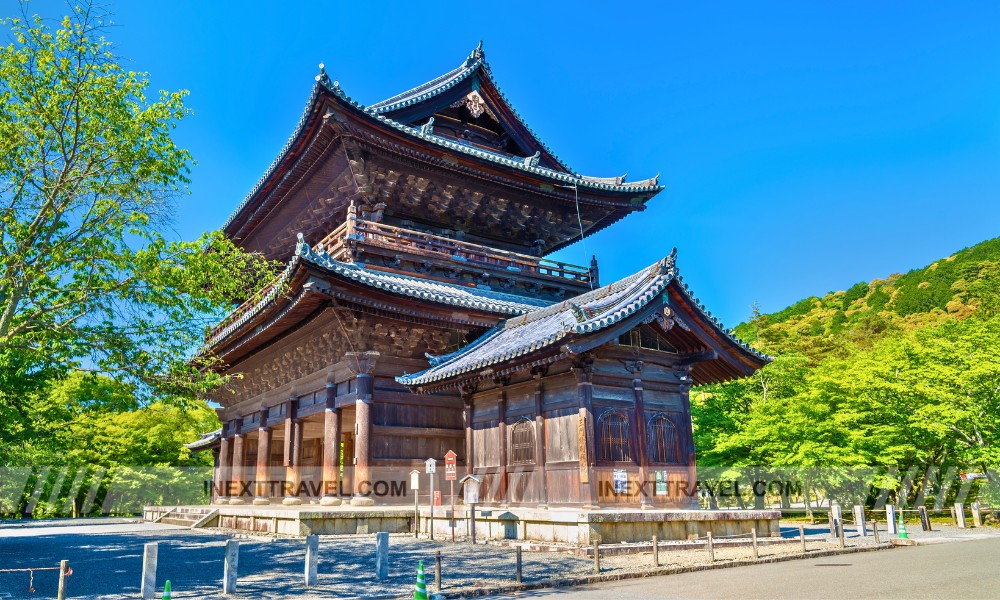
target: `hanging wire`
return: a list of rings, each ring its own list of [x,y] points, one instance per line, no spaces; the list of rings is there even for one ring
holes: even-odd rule
[[[581,239],[585,256],[589,253],[585,239],[580,208],[579,205],[579,196],[578,185],[574,182],[572,186],[559,186],[567,189],[571,188],[574,190],[575,198],[575,207]],[[589,284],[591,289],[594,290],[594,282],[592,278],[589,278]],[[586,258],[583,260],[586,262]]]

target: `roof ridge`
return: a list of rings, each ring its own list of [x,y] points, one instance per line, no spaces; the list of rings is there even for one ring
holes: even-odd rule
[[[436,96],[453,87],[465,79],[476,70],[481,63],[485,61],[485,55],[482,48],[484,43],[480,41],[478,45],[459,66],[437,77],[391,97],[367,106],[373,111],[378,113],[389,112]]]

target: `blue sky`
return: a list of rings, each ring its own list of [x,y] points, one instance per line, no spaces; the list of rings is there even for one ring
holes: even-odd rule
[[[595,177],[629,173],[634,180],[660,173],[666,188],[646,210],[587,240],[587,250],[598,255],[605,283],[649,265],[676,245],[681,273],[710,310],[731,326],[746,318],[754,301],[769,313],[797,300],[920,266],[1000,233],[1000,4],[915,2],[573,3],[212,2],[181,0],[154,2],[109,1],[115,26],[108,33],[130,68],[149,72],[154,88],[189,89],[192,115],[177,129],[176,140],[196,157],[190,196],[180,199],[177,234],[188,238],[222,225],[280,150],[299,119],[320,61],[351,97],[368,104],[425,81],[458,65],[481,38],[498,84],[531,127],[575,170]],[[584,265],[589,258],[578,243],[557,256]],[[50,15],[63,10],[62,3],[32,2],[32,8]]]

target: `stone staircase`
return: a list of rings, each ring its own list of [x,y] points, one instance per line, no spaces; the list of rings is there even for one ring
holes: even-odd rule
[[[178,507],[173,509],[159,520],[160,523],[190,527],[194,526],[200,522],[212,513],[216,511],[210,507]]]

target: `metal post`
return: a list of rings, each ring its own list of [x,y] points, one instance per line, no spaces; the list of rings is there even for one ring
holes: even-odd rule
[[[451,514],[449,519],[451,528],[451,542],[454,543],[455,541],[455,499],[454,484],[454,480],[450,480],[451,506]]]
[[[714,544],[712,533],[709,531],[707,534],[707,547],[710,561],[713,562],[715,561]]]
[[[318,535],[307,535],[306,540],[305,569],[304,577],[306,586],[313,586],[317,584],[318,576]]]
[[[419,490],[414,491],[414,538],[418,538],[419,528]]]
[[[143,565],[141,585],[141,596],[143,600],[153,600],[155,597],[156,577],[158,550],[158,543],[154,542],[144,544]]]
[[[239,549],[239,542],[236,540],[227,540],[225,548],[224,573],[223,584],[223,594],[227,595],[236,593]]]
[[[805,554],[807,553],[806,542],[804,530],[804,526],[799,524],[799,536],[801,544],[802,553]]]
[[[430,511],[430,520],[429,525],[430,535],[430,539],[434,541],[434,475],[433,472],[430,476],[430,487],[429,491]]]
[[[759,558],[758,543],[757,530],[755,526],[751,531],[752,539],[752,551],[753,559],[756,560]]]
[[[515,547],[516,553],[515,583],[519,584],[522,583],[522,549],[520,545]]]
[[[659,567],[658,548],[658,539],[656,535],[652,535],[652,547],[653,563],[654,567]]]
[[[593,547],[594,572],[598,575],[601,571],[600,558],[599,545],[599,541],[594,541]]]
[[[57,595],[57,600],[65,600],[65,579],[68,573],[68,560],[60,560],[60,570]]]
[[[438,592],[440,592],[442,588],[441,557],[441,553],[439,550],[435,552],[435,585]]]

